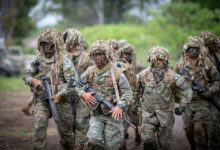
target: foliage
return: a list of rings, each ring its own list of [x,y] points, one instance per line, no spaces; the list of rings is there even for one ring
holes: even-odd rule
[[[23,80],[22,81],[22,76],[17,77],[19,78],[15,77],[8,78],[6,77],[0,77],[0,91],[3,92],[19,92],[28,91],[29,89],[30,88],[26,85],[25,84]]]
[[[204,29],[210,28],[218,24],[218,21],[215,20],[216,16],[217,17],[215,13],[206,8],[201,8],[200,4],[189,2],[187,3],[169,3],[160,7],[161,8],[161,12],[157,14],[159,15],[165,19],[167,23],[172,24],[174,24],[179,26],[182,28],[193,31],[194,30],[206,30]]]

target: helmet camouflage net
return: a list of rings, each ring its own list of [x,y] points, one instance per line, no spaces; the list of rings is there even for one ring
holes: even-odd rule
[[[41,31],[39,36],[38,39],[38,49],[40,53],[41,56],[43,53],[43,47],[41,45],[42,42],[46,42],[52,44],[54,44],[55,48],[55,54],[54,54],[56,62],[55,61],[56,74],[57,76],[59,71],[60,65],[61,64],[63,60],[63,55],[64,57],[65,53],[63,46],[64,45],[62,37],[59,31],[55,29],[45,29]]]
[[[93,42],[90,48],[89,53],[90,58],[93,59],[94,53],[103,53],[104,51],[106,58],[110,61],[112,61],[112,54],[111,50],[112,51],[110,46],[108,45],[106,41],[102,40],[98,40],[94,42]]]
[[[109,39],[106,41],[107,43],[108,44],[113,47],[111,48],[113,49],[117,49],[118,51],[119,47],[119,44],[117,40],[115,39]]]
[[[122,55],[123,52],[128,53],[130,53],[132,58],[132,64],[135,65],[136,59],[136,51],[134,46],[128,43],[125,44],[121,47],[119,49],[117,53],[118,60],[119,59],[120,59]]]
[[[155,60],[159,59],[163,60],[164,63],[168,64],[169,62],[169,53],[167,49],[163,47],[157,46],[155,46],[151,48],[148,53],[147,61],[151,63],[152,64]]]
[[[208,31],[205,31],[201,32],[198,36],[204,40],[204,42],[205,46],[212,50],[217,51],[217,50],[220,46],[219,46],[220,44],[218,40],[218,37],[212,33]]]
[[[71,28],[67,29],[66,29],[63,34],[63,40],[65,44],[66,48],[66,50],[67,50],[71,49],[75,44],[76,46],[76,44],[80,46],[81,48],[86,49],[86,48],[88,45],[85,38],[84,39],[82,35],[78,30]]]
[[[39,36],[38,39],[38,43],[37,47],[41,54],[43,51],[43,46],[42,48],[41,43],[45,42],[50,44],[54,44],[55,48],[55,53],[59,53],[63,52],[63,42],[60,32],[55,29],[45,29],[41,31]]]
[[[207,48],[206,50],[205,45],[203,39],[198,36],[193,36],[189,37],[184,45],[183,50],[183,55],[186,56],[186,51],[187,53],[188,48],[192,47],[196,48],[194,47],[198,47],[200,49],[199,58],[206,57],[207,55]]]

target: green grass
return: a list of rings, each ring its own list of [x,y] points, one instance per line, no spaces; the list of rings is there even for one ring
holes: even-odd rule
[[[24,76],[21,76],[17,77],[0,77],[0,92],[24,92],[29,91],[29,86],[25,85],[25,84],[22,78]]]
[[[33,134],[32,130],[26,128],[12,129],[14,128],[10,129],[0,129],[0,136],[8,136],[21,137],[28,136],[32,136]]]

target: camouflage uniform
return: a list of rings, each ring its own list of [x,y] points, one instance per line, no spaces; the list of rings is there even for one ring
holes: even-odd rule
[[[121,61],[116,63],[116,65],[122,70],[128,80],[130,85],[134,85],[132,87],[131,86],[133,94],[135,92],[136,76],[136,74],[145,69],[145,67],[141,62],[136,60],[136,51],[134,47],[130,44],[126,43],[128,44],[125,44],[121,47],[120,48],[117,53],[117,60]],[[139,120],[137,104],[135,101],[132,101],[131,104],[129,104],[127,112],[129,120],[136,126],[140,125],[139,124]],[[122,53],[127,53],[131,55],[131,63],[129,63],[123,58],[122,57]],[[140,136],[138,136],[138,130],[136,130],[136,141],[140,141]],[[127,131],[128,125],[129,124],[125,123],[125,132]]]
[[[63,38],[66,33],[66,37],[64,40],[66,48],[70,48],[74,45],[78,45],[78,49],[82,52],[81,53],[79,56],[75,56],[70,53],[68,53],[69,58],[71,59],[79,75],[81,75],[91,64],[91,63],[88,52],[86,52],[86,50],[88,47],[87,43],[85,39],[79,31],[75,29],[68,29],[64,31]],[[75,149],[82,149],[84,145],[87,141],[86,135],[89,125],[89,108],[86,103],[86,102],[81,99],[76,95],[78,94],[74,94],[75,100],[76,101],[75,106],[75,117],[76,115],[75,122]]]
[[[199,34],[199,38],[200,36],[204,41],[206,47],[207,47],[209,53],[208,57],[209,55],[210,60],[214,63],[217,68],[217,69],[220,74],[220,41],[219,41],[217,36],[208,31],[204,31]],[[209,140],[209,147],[213,149],[220,149],[220,113],[212,104],[210,112],[212,116],[212,120],[210,120],[209,127],[209,131],[210,135]],[[212,97],[213,101],[215,101],[220,107],[220,100],[219,102],[220,96],[220,91],[213,96]]]
[[[90,84],[95,91],[99,94],[105,98],[114,105],[121,105],[125,107],[127,105],[128,101],[132,99],[132,92],[129,83],[124,74],[120,72],[117,68],[114,68],[116,81],[119,88],[120,93],[120,101],[116,103],[115,89],[114,91],[112,79],[110,73],[110,67],[114,67],[110,63],[112,59],[110,51],[110,47],[107,45],[105,41],[97,41],[92,44],[90,51],[90,58],[93,59],[93,54],[96,52],[104,52],[108,62],[103,69],[99,69],[96,65],[89,67],[81,76],[81,81],[85,84]],[[114,120],[111,116],[108,109],[102,104],[94,111],[90,111],[91,117],[89,123],[89,129],[87,135],[88,139],[88,147],[92,149],[102,149],[115,150],[119,149],[121,141],[123,140],[123,131],[124,129],[122,123],[123,123],[122,119]],[[78,94],[81,98],[83,91],[81,88],[77,88]]]
[[[137,79],[137,86],[135,94],[135,98],[142,98],[141,102],[140,100],[142,115],[142,119],[141,136],[143,149],[158,149],[156,139],[158,140],[159,149],[170,149],[170,145],[172,141],[172,133],[174,121],[173,109],[174,107],[174,96],[177,96],[180,100],[180,107],[186,108],[188,104],[191,99],[192,95],[192,91],[189,84],[181,77],[168,67],[168,63],[169,55],[168,51],[162,47],[156,46],[151,48],[148,55],[148,60],[152,66],[140,72]],[[162,59],[164,66],[160,71],[160,76],[156,74],[156,70],[153,66],[154,66],[154,61]]]
[[[61,34],[55,29],[48,29],[40,32],[40,35],[38,39],[38,49],[41,53],[36,58],[42,62],[42,66],[45,72],[45,76],[49,78],[49,82],[51,87],[52,95],[59,93],[62,96],[59,102],[55,104],[58,117],[58,128],[60,133],[61,139],[60,144],[65,150],[69,150],[74,148],[74,136],[72,130],[73,119],[71,111],[72,111],[71,105],[68,96],[72,89],[67,88],[67,83],[71,77],[78,77],[77,73],[69,58],[63,54],[63,43],[61,38]],[[33,81],[37,79],[39,80],[40,75],[38,70],[35,65],[36,59],[31,64],[30,69],[26,72],[24,76],[24,80],[27,85],[30,85],[34,92],[35,96],[35,100],[34,119],[35,120],[34,127],[34,135],[33,139],[34,149],[38,150],[42,150],[46,149],[47,140],[46,139],[48,123],[49,118],[52,116],[50,108],[48,101],[40,101],[40,96],[37,90],[33,86]],[[46,58],[41,45],[42,42],[53,43],[55,48],[55,53],[50,59]]]
[[[188,139],[191,145],[191,149],[208,149],[208,140],[210,143],[209,136],[210,136],[209,129],[209,124],[211,120],[211,114],[210,110],[211,104],[207,101],[205,97],[215,94],[219,89],[220,82],[219,75],[217,71],[216,66],[210,60],[207,56],[208,50],[205,48],[204,41],[200,38],[196,36],[194,37],[189,37],[183,48],[183,55],[176,65],[174,70],[179,73],[181,68],[183,67],[192,75],[192,79],[188,79],[191,84],[194,78],[198,79],[201,85],[209,89],[210,91],[201,92],[193,91],[193,95],[192,100],[189,107],[188,107],[183,115],[184,128]],[[198,58],[194,59],[190,58],[187,54],[187,50],[190,48],[199,48]]]

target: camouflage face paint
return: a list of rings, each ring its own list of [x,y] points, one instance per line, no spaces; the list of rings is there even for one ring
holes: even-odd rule
[[[200,49],[197,47],[189,47],[186,52],[187,52],[187,55],[191,58],[193,58],[199,55]]]
[[[45,54],[46,58],[51,58],[54,54],[55,49],[55,45],[53,43],[43,42],[39,45],[41,45]]]
[[[98,68],[100,68],[104,67],[104,66],[107,62],[107,57],[106,59],[105,53],[95,53],[94,55],[94,59],[96,64]]]

